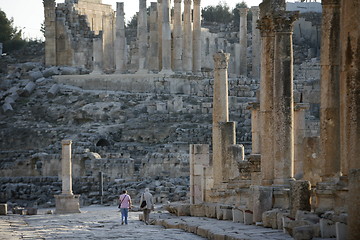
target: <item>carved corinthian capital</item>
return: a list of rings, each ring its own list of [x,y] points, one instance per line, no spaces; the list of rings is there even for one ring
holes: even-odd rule
[[[293,22],[297,20],[299,16],[299,12],[283,12],[275,16],[274,17],[274,27],[276,32],[293,32]]]
[[[201,0],[194,0],[194,5],[200,5],[201,4]]]
[[[184,4],[187,5],[191,5],[192,1],[193,0],[184,0]]]
[[[222,51],[217,52],[219,53],[214,54],[213,58],[214,60],[214,68],[217,69],[227,69],[228,67],[228,63],[230,58],[230,54],[229,53],[225,53]]]
[[[180,3],[181,5],[182,0],[174,0],[175,5],[176,3]]]
[[[261,36],[266,37],[264,36],[269,36],[274,34],[274,21],[272,17],[270,16],[265,16],[263,17],[257,21],[257,28],[260,30]]]

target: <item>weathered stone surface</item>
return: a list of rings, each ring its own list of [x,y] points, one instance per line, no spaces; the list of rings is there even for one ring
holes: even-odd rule
[[[7,204],[0,204],[0,215],[7,215]]]
[[[292,216],[294,219],[298,210],[310,211],[311,209],[310,199],[311,195],[311,185],[309,181],[294,181],[290,183],[290,213],[291,218]]]
[[[336,231],[335,222],[334,222],[331,220],[322,218],[321,220],[320,218],[320,225],[321,237],[324,238],[335,238],[336,236]]]
[[[60,86],[58,84],[54,84],[54,86],[53,84],[49,90],[48,89],[47,96],[51,98],[52,98],[56,96],[59,92],[60,90]]]
[[[314,235],[314,230],[312,226],[310,225],[307,225],[305,226],[294,227],[293,230],[293,238],[296,240],[309,240],[313,239]]]
[[[279,209],[274,209],[272,210],[263,212],[262,217],[263,226],[266,227],[276,229],[278,229],[277,218],[277,216],[280,211]]]

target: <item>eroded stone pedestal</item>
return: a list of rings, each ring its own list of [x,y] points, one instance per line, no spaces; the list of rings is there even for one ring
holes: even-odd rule
[[[76,213],[80,213],[80,208],[79,199],[80,195],[61,194],[59,195],[55,195],[55,200],[56,208],[55,213],[57,214]]]

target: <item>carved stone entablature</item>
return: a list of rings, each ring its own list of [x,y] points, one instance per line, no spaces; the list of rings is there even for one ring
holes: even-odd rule
[[[194,0],[194,5],[200,5],[201,4],[201,0]]]
[[[275,16],[274,17],[274,26],[275,32],[293,32],[293,23],[297,20],[299,16],[299,12],[291,11],[290,12],[286,11],[278,14]]]
[[[340,4],[341,0],[322,0],[321,4],[324,6],[325,5],[330,5],[339,6],[340,8]]]
[[[226,69],[228,68],[229,58],[230,60],[230,55],[229,53],[225,53],[222,51],[220,51],[213,55],[214,63],[214,68],[217,69]]]
[[[269,36],[275,35],[274,34],[274,21],[272,17],[270,16],[265,16],[263,17],[257,21],[257,27],[260,31],[262,37]]]

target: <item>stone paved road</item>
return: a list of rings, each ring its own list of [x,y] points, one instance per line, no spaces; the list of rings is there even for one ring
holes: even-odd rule
[[[66,240],[75,239],[85,239],[89,240],[94,239],[136,239],[157,240],[161,239],[178,240],[201,240],[206,239],[179,229],[166,229],[160,226],[150,225],[146,225],[139,220],[139,212],[129,212],[129,225],[120,225],[120,213],[116,207],[90,206],[81,208],[82,214],[68,214],[64,215],[50,214],[45,214],[46,210],[39,210],[37,215],[27,215],[23,216],[10,214],[6,216],[0,216],[0,240],[12,240],[25,239],[29,240],[40,239],[62,239]]]

